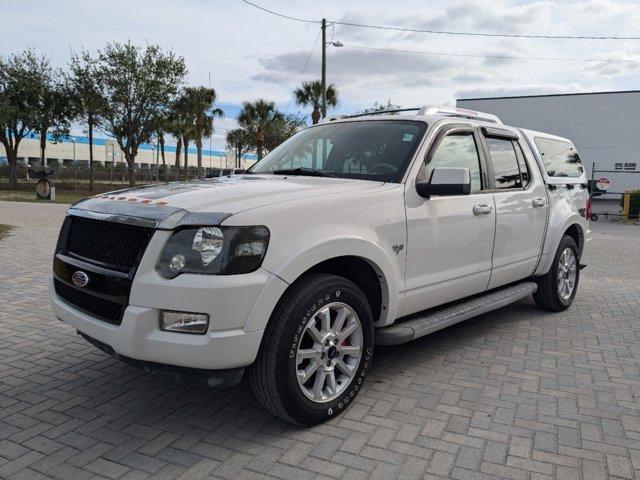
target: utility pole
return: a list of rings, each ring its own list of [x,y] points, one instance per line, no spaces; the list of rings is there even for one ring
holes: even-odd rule
[[[209,136],[209,169],[211,172],[212,168],[212,136]],[[209,70],[208,77],[208,83],[209,89],[211,86],[211,73]]]
[[[326,19],[323,18],[321,23],[322,39],[322,72],[321,77],[322,99],[322,118],[326,117]]]

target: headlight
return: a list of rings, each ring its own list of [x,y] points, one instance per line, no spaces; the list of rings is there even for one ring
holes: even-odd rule
[[[249,273],[258,269],[263,261],[269,241],[269,230],[263,226],[239,227],[226,227],[204,226],[203,227],[187,228],[174,232],[164,248],[157,263],[156,268],[161,275],[167,278],[174,278],[183,273],[214,274],[224,275]]]
[[[221,253],[224,243],[222,231],[217,227],[203,227],[198,229],[194,237],[193,242],[192,249],[196,251],[200,252],[203,266],[209,265]]]

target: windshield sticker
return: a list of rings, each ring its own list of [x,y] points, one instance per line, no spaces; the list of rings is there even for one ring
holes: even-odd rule
[[[413,138],[413,134],[405,133],[403,138],[403,142],[411,142]]]

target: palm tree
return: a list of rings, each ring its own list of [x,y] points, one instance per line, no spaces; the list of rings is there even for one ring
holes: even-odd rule
[[[168,180],[168,176],[166,164],[165,149],[165,125],[161,124],[157,126],[155,134],[160,147],[160,151],[162,160],[163,176],[164,181],[167,182]]]
[[[188,163],[189,145],[191,138],[192,130],[192,126],[188,126],[184,131],[182,137],[182,141],[184,148],[184,163],[183,167],[188,174]]]
[[[243,151],[249,148],[251,143],[250,139],[247,134],[245,130],[241,128],[237,128],[228,131],[226,137],[227,147],[231,150],[232,148],[235,152],[235,168],[242,168],[242,159]]]
[[[213,88],[203,87],[187,87],[184,93],[187,109],[190,115],[193,119],[193,127],[190,137],[186,137],[185,148],[188,148],[188,139],[191,138],[195,140],[197,151],[197,161],[198,175],[202,174],[202,143],[203,137],[207,137],[212,135],[214,130],[213,122],[216,117],[220,118],[224,116],[224,112],[219,108],[215,107],[216,97],[216,93]]]
[[[311,116],[313,125],[317,124],[321,117],[322,97],[322,83],[319,79],[314,81],[304,81],[301,86],[295,89],[293,93],[297,104],[306,107],[311,107],[313,110]],[[329,84],[326,89],[326,102],[327,106],[334,107],[338,104],[338,93],[334,84]]]
[[[176,180],[179,180],[180,174],[180,168],[181,152],[184,139],[188,139],[191,126],[191,119],[188,114],[185,97],[181,96],[171,104],[170,110],[166,127],[166,131],[176,138],[177,143],[176,148],[175,160]],[[188,147],[188,141],[185,147],[185,167],[187,160],[187,155],[186,150]]]
[[[283,117],[282,113],[277,110],[274,102],[261,99],[251,102],[244,102],[242,110],[238,117],[238,122],[241,128],[245,130],[252,143],[255,147],[258,159],[259,161],[264,155],[264,150],[270,136]]]

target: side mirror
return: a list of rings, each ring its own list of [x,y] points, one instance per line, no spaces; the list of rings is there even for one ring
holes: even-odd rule
[[[470,173],[469,169],[465,168],[436,167],[432,172],[429,181],[416,182],[416,189],[418,194],[423,197],[428,197],[432,195],[467,195],[471,193],[471,186]]]

